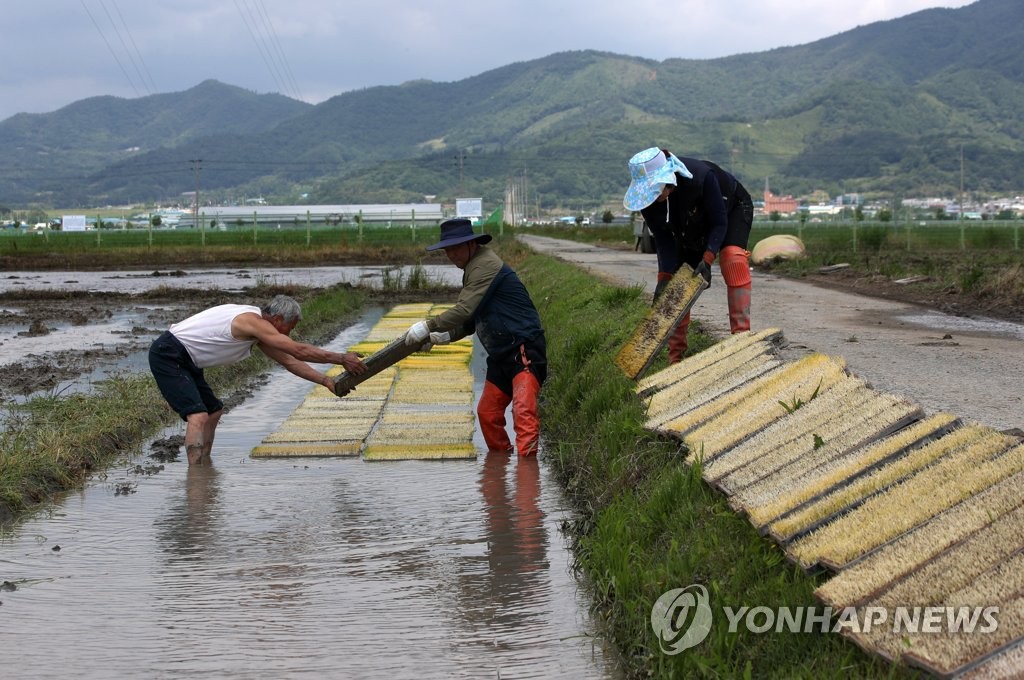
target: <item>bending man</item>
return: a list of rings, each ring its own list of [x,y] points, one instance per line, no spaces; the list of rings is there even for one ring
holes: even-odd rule
[[[485,234],[475,235],[468,219],[452,219],[441,223],[441,241],[427,247],[428,251],[443,249],[449,260],[463,271],[463,287],[454,306],[440,315],[413,324],[405,335],[407,344],[446,344],[475,332],[487,353],[486,383],[476,411],[484,438],[490,451],[511,452],[512,446],[506,431],[505,411],[511,402],[517,453],[523,457],[536,454],[539,446],[539,423],[537,398],[547,367],[545,338],[538,313],[525,287],[514,271],[487,245],[492,236]]]
[[[304,362],[339,364],[356,375],[367,369],[356,353],[338,353],[291,340],[289,335],[301,318],[300,305],[291,297],[279,295],[263,308],[249,305],[227,304],[212,307],[173,325],[152,343],[149,354],[150,367],[161,393],[170,406],[186,421],[185,446],[189,465],[209,463],[216,428],[223,411],[223,405],[204,378],[204,368],[232,364],[249,357],[253,344],[258,344],[263,353],[297,376],[333,390],[333,380]]]

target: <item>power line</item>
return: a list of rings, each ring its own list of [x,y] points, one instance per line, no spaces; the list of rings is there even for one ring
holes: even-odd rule
[[[116,0],[111,0],[117,14],[129,38],[131,45],[141,64],[149,83],[150,92],[154,94],[158,91],[155,83],[142,55],[135,42],[131,32],[117,4]]]
[[[127,71],[122,64],[116,53],[110,44],[102,30],[96,21],[83,0],[79,0],[89,16],[91,21],[103,40],[118,66],[122,72],[137,97],[141,96],[138,89],[135,85]]]
[[[239,0],[234,0],[235,5],[239,12],[246,27],[249,32],[266,67],[279,92],[287,92],[286,87],[270,53],[256,20],[252,15],[252,11],[244,0],[239,5]]]
[[[286,78],[291,86],[293,92],[298,99],[302,99],[301,93],[287,59],[278,39],[276,31],[262,0],[253,0],[261,11],[265,22],[269,28],[269,32],[272,38],[272,43],[278,53]]]
[[[112,17],[103,0],[98,0],[100,6],[106,15],[120,43],[138,78],[140,83],[147,94],[152,94],[144,78],[132,52],[127,45],[121,31]]]

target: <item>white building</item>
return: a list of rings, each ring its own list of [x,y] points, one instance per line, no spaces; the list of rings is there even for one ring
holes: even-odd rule
[[[439,222],[444,218],[441,204],[433,203],[409,204],[288,205],[284,206],[251,205],[247,206],[204,206],[199,208],[199,220],[208,225],[214,220],[218,224],[233,224],[237,223],[252,224],[254,220],[259,224],[305,223],[307,219],[312,223],[354,223],[359,215],[363,223],[388,223]],[[195,227],[192,212],[185,212],[176,220],[179,227]]]

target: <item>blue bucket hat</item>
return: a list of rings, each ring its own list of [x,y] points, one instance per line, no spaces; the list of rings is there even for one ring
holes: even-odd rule
[[[629,161],[629,168],[632,181],[625,194],[623,202],[624,207],[633,211],[638,211],[652,204],[660,194],[666,184],[676,185],[676,172],[687,178],[692,178],[692,174],[678,158],[661,150],[657,146],[638,152]]]
[[[493,237],[488,234],[474,234],[470,220],[464,218],[448,219],[440,224],[441,236],[439,242],[426,247],[427,251],[437,250],[457,245],[474,240],[481,244],[489,243]]]

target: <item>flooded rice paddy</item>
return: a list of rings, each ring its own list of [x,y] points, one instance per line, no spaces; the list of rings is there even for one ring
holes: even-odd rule
[[[184,431],[180,424],[163,432],[136,457],[106,471],[41,515],[20,524],[0,539],[0,637],[4,642],[4,677],[207,677],[498,678],[618,678],[613,654],[602,646],[588,611],[588,595],[573,576],[562,524],[574,515],[543,460],[486,454],[478,432],[476,460],[369,462],[356,458],[252,459],[248,452],[279,425],[314,386],[278,369],[257,393],[225,415],[217,432],[211,468],[188,468],[182,452],[174,462],[147,455]],[[336,350],[359,341],[385,311],[375,307],[328,346]],[[483,372],[483,352],[476,350],[473,367],[479,393]]]
[[[351,266],[330,266],[279,268],[197,269],[177,269],[55,272],[47,271],[11,271],[0,275],[0,292],[40,289],[72,289],[78,291],[102,291],[126,293],[139,293],[161,287],[191,289],[218,289],[230,292],[236,292],[259,284],[278,285],[294,284],[317,287],[344,283],[381,288],[388,282],[397,284],[411,275],[416,267],[408,266],[374,265],[361,267]],[[461,271],[450,265],[422,265],[419,269],[428,280],[449,285],[461,285]]]

